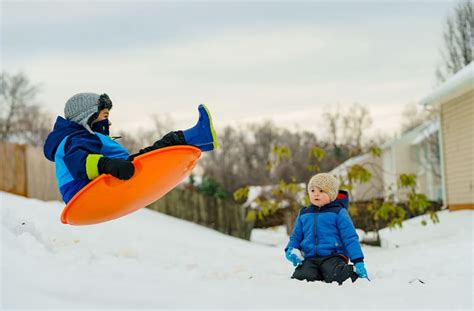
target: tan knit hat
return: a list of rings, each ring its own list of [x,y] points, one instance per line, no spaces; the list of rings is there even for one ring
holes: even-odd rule
[[[308,190],[314,187],[317,187],[321,189],[326,193],[328,194],[331,201],[335,200],[337,196],[340,182],[333,176],[327,173],[320,173],[315,175],[310,179],[310,180],[308,184]]]

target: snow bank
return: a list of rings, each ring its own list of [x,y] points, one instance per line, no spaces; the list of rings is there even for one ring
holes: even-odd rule
[[[251,242],[231,237],[201,226],[144,209],[115,221],[94,226],[76,227],[61,224],[59,218],[63,205],[58,202],[43,202],[0,192],[2,253],[1,270],[1,308],[58,308],[62,309],[85,308],[105,309],[124,308],[146,308],[289,309],[303,308],[382,309],[472,309],[473,245],[473,212],[440,212],[440,224],[421,227],[418,219],[408,220],[402,230],[384,231],[382,235],[387,248],[363,247],[368,271],[372,281],[360,280],[355,283],[333,284],[299,282],[289,278],[293,270],[282,254],[287,240],[283,228],[253,231]]]

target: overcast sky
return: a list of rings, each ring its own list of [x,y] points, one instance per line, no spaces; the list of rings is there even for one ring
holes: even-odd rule
[[[12,2],[1,0],[1,29],[2,69],[10,73],[25,72],[33,82],[42,84],[38,99],[51,114],[62,115],[65,101],[78,92],[108,93],[115,104],[111,114],[114,130],[129,130],[152,127],[151,114],[167,114],[175,120],[176,128],[187,128],[196,122],[198,103],[206,103],[210,109],[217,129],[229,124],[270,119],[282,126],[295,127],[317,131],[322,125],[321,113],[327,110],[346,109],[356,102],[369,107],[374,121],[372,131],[391,133],[398,130],[402,111],[406,104],[417,103],[435,87],[435,71],[439,58],[443,25],[455,2],[449,1],[280,1],[31,1]]]

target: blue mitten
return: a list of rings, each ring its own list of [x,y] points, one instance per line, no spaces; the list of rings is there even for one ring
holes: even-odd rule
[[[291,247],[287,249],[285,253],[287,259],[291,262],[292,262],[293,266],[297,267],[303,263],[304,258],[301,253],[299,249],[291,248]]]
[[[368,280],[368,276],[367,271],[365,267],[364,262],[359,262],[355,264],[355,271],[357,275],[361,278],[367,278]]]

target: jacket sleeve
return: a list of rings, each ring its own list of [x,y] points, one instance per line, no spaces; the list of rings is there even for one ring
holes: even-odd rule
[[[65,147],[65,154],[63,160],[69,172],[75,180],[86,179],[93,179],[99,175],[97,165],[101,155],[99,154],[102,146],[100,140],[77,138],[72,137],[67,143]]]
[[[347,209],[343,208],[338,214],[337,220],[337,224],[341,238],[350,260],[354,263],[358,262],[363,261],[364,257],[362,250],[359,243],[359,239],[354,226]]]
[[[285,253],[288,248],[295,248],[299,249],[300,248],[300,244],[303,238],[303,228],[300,216],[299,214],[296,219],[294,228],[289,240],[289,242],[285,249]]]

